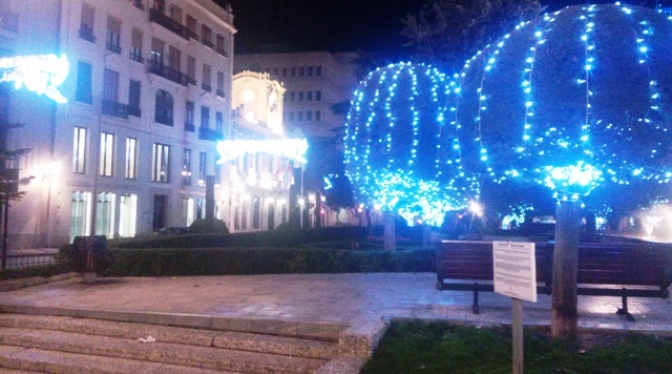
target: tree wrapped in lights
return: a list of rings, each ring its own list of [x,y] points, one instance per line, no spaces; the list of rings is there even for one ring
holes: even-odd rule
[[[452,162],[453,157],[440,157],[444,139],[450,138],[449,132],[454,129],[449,126],[449,81],[446,76],[429,66],[401,63],[389,65],[371,72],[360,84],[354,95],[354,99],[348,115],[344,140],[346,172],[354,186],[357,200],[362,203],[381,207],[384,211],[400,215],[412,224],[417,218],[429,224],[440,226],[445,212],[467,206],[463,197],[468,188],[459,185],[460,165]],[[444,158],[450,161],[441,163]]]
[[[547,186],[555,192],[560,202],[557,217],[552,328],[556,337],[576,334],[576,263],[580,214],[578,201],[595,188],[629,184],[634,182],[667,183],[672,179],[672,131],[669,131],[672,119],[672,47],[672,22],[667,16],[646,8],[627,6],[617,3],[612,5],[594,5],[570,7],[523,24],[497,42],[485,48],[467,62],[458,79],[457,97],[452,125],[458,130],[463,166],[477,177],[486,177],[498,181],[524,181]]]

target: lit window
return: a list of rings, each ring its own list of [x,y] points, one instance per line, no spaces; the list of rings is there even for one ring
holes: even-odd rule
[[[205,152],[200,152],[199,155],[199,172],[198,176],[199,180],[198,181],[199,185],[204,185],[205,183],[207,171],[207,153]]]
[[[83,174],[85,173],[86,147],[86,128],[78,127],[74,127],[73,144],[73,173]]]
[[[109,177],[113,176],[114,145],[114,135],[110,133],[102,132],[100,140],[100,156],[99,171],[99,175]]]
[[[126,140],[126,154],[125,177],[127,179],[137,179],[137,139],[128,137]]]
[[[182,174],[183,184],[186,185],[191,185],[191,149],[185,148],[184,151],[184,158],[183,163]]]
[[[170,180],[169,170],[170,164],[170,146],[163,144],[157,143],[153,143],[152,168],[152,181],[168,183]]]

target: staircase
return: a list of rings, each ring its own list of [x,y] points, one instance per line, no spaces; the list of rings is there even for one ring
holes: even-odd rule
[[[15,314],[0,314],[0,373],[67,373],[114,374],[129,373],[184,374],[199,373],[203,374],[228,373],[335,373],[356,372],[362,361],[352,362],[339,357],[338,337],[317,339],[233,331],[221,331],[69,317]]]

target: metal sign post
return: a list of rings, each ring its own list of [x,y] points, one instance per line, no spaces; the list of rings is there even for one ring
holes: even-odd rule
[[[523,311],[522,300],[537,302],[536,271],[535,243],[519,242],[493,242],[493,267],[494,291],[512,297],[513,318],[512,325],[513,347],[513,374],[522,374],[524,369],[523,360]]]

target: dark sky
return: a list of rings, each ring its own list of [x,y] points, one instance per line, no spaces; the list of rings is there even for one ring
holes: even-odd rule
[[[401,20],[408,14],[417,14],[426,0],[214,0],[221,5],[231,3],[234,15],[234,25],[238,31],[235,37],[236,53],[257,53],[263,45],[274,44],[286,44],[298,51],[313,51],[317,50],[344,51],[360,49],[380,52],[385,55],[402,55],[410,49],[402,46],[406,40],[400,33],[403,27]],[[612,3],[612,1],[560,0],[540,0],[551,11],[570,5],[604,3]],[[672,6],[672,0],[631,0],[622,2],[631,4],[652,6],[658,3],[664,6]]]

